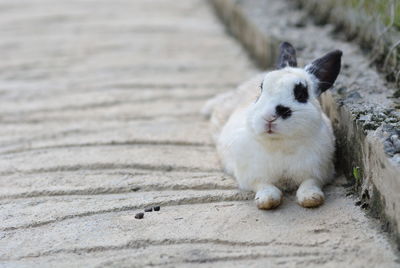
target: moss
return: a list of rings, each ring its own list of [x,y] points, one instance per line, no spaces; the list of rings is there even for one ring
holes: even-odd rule
[[[362,177],[363,179],[361,168],[357,166],[358,167],[354,167],[352,173],[353,177],[355,181],[355,190],[356,190],[361,186],[362,182]]]
[[[353,170],[353,177],[355,178],[356,182],[360,182],[361,180],[361,175],[360,168],[358,167],[354,167]]]

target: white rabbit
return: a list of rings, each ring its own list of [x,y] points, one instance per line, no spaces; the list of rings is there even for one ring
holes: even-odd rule
[[[339,74],[342,52],[338,50],[329,53],[303,68],[298,68],[296,59],[295,50],[291,44],[285,42],[280,45],[280,55],[278,61],[278,69],[258,76],[251,80],[241,85],[238,89],[219,95],[207,102],[202,112],[211,117],[211,125],[219,156],[226,171],[235,177],[241,189],[256,191],[255,202],[259,209],[269,209],[277,207],[282,201],[282,190],[290,190],[298,187],[296,195],[299,204],[304,207],[315,207],[321,205],[324,201],[324,196],[321,187],[333,178],[334,170],[333,162],[335,147],[335,140],[330,120],[323,112],[317,99],[320,94],[331,87]]]

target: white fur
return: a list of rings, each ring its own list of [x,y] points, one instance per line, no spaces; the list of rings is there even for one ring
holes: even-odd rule
[[[211,115],[212,130],[221,161],[226,171],[235,177],[241,189],[256,191],[263,195],[262,190],[269,185],[274,185],[283,190],[291,190],[306,182],[299,196],[303,199],[312,198],[315,192],[322,193],[315,190],[330,181],[333,176],[334,137],[330,121],[322,111],[318,101],[315,96],[317,81],[315,77],[303,69],[299,68],[286,67],[286,68],[265,73],[254,78],[240,86],[237,90],[220,95],[209,101],[202,113]],[[266,120],[274,114],[276,105],[283,105],[289,107],[292,111],[292,115],[286,119],[278,118],[275,122],[274,133],[268,134],[266,130]],[[308,86],[309,100],[305,103],[301,103],[295,100],[293,91],[294,85],[300,82]],[[263,88],[261,95],[259,86],[263,80]],[[314,191],[305,191],[312,187]]]
[[[258,207],[262,209],[269,209],[277,207],[281,202],[282,198],[282,193],[278,188],[273,185],[266,185],[256,193],[255,200],[257,207]]]

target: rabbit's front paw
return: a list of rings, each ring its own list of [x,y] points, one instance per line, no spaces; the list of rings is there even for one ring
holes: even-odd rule
[[[302,206],[306,208],[310,208],[317,207],[323,204],[324,200],[324,195],[322,191],[318,186],[313,185],[309,185],[304,187],[300,186],[300,187],[297,192],[296,196],[297,196],[298,203]]]
[[[260,209],[264,209],[266,210],[275,208],[280,205],[282,198],[282,192],[276,187],[272,185],[264,186],[261,190],[257,191],[255,198],[255,202],[258,208]]]

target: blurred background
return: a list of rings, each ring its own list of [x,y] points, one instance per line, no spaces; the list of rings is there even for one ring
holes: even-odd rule
[[[333,23],[336,27],[336,31],[343,33],[348,41],[357,41],[366,54],[370,55],[371,61],[377,65],[380,70],[386,73],[386,79],[399,85],[400,75],[400,36],[399,32],[400,28],[400,2],[396,0],[353,0],[349,1],[335,0],[312,1],[300,0],[293,0],[300,8],[304,8],[316,19],[317,23],[323,24],[329,22]],[[396,95],[400,96],[400,92],[397,90]]]

